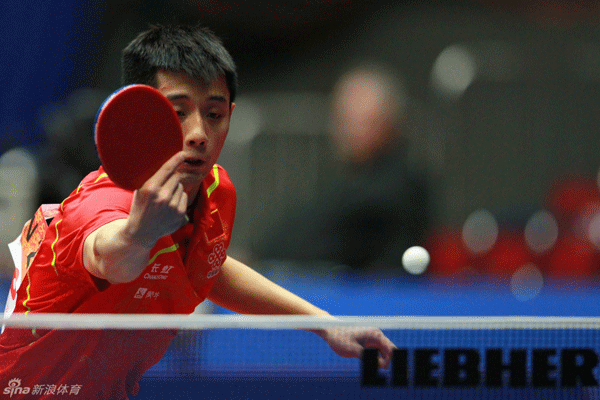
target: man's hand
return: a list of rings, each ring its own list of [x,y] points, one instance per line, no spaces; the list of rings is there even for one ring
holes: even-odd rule
[[[327,343],[335,353],[342,357],[349,358],[361,358],[364,348],[375,348],[379,350],[379,367],[387,369],[391,363],[392,352],[396,347],[383,333],[381,330],[374,328],[335,328],[333,329],[325,329],[317,332]]]
[[[184,161],[184,152],[179,152],[170,159],[139,189],[135,191],[129,216],[127,222],[126,229],[132,241],[146,247],[152,247],[162,237],[172,233],[181,227],[186,221],[186,212],[188,205],[188,198],[176,173],[176,169]]]

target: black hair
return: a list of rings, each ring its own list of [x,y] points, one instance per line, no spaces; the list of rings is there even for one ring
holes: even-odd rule
[[[161,69],[183,72],[200,79],[209,85],[221,76],[225,77],[230,94],[230,102],[234,101],[237,90],[237,74],[235,64],[231,56],[217,36],[207,28],[198,26],[172,25],[166,26],[156,25],[141,33],[122,50],[122,85],[145,84],[156,87],[156,72]]]

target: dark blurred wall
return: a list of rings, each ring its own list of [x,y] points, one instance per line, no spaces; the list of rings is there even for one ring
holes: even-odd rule
[[[16,145],[24,145],[37,149],[46,139],[37,120],[39,110],[48,103],[62,98],[79,86],[88,85],[91,79],[90,73],[96,64],[93,60],[100,26],[102,22],[103,4],[85,0],[45,1],[24,1],[6,0],[0,4],[0,46],[2,53],[0,60],[0,137],[0,152]]]

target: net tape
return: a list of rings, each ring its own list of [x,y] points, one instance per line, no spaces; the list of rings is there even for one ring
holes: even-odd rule
[[[428,330],[457,330],[548,329],[583,330],[600,330],[600,317],[550,317],[528,316],[454,316],[450,317],[420,316],[338,316],[332,318],[297,315],[232,315],[194,314],[188,315],[174,314],[86,314],[32,313],[30,314],[14,314],[7,318],[2,318],[2,325],[7,327],[78,330],[83,329],[142,329],[146,330],[159,329],[192,330],[221,329],[315,329],[339,327],[371,327],[383,329]]]

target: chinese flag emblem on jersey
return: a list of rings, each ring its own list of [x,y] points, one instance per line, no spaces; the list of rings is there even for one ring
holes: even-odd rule
[[[223,223],[220,216],[218,209],[214,209],[216,210],[212,210],[210,216],[212,220],[212,224],[207,228],[205,232],[206,232],[207,240],[209,243],[222,236],[225,232],[224,233]]]

